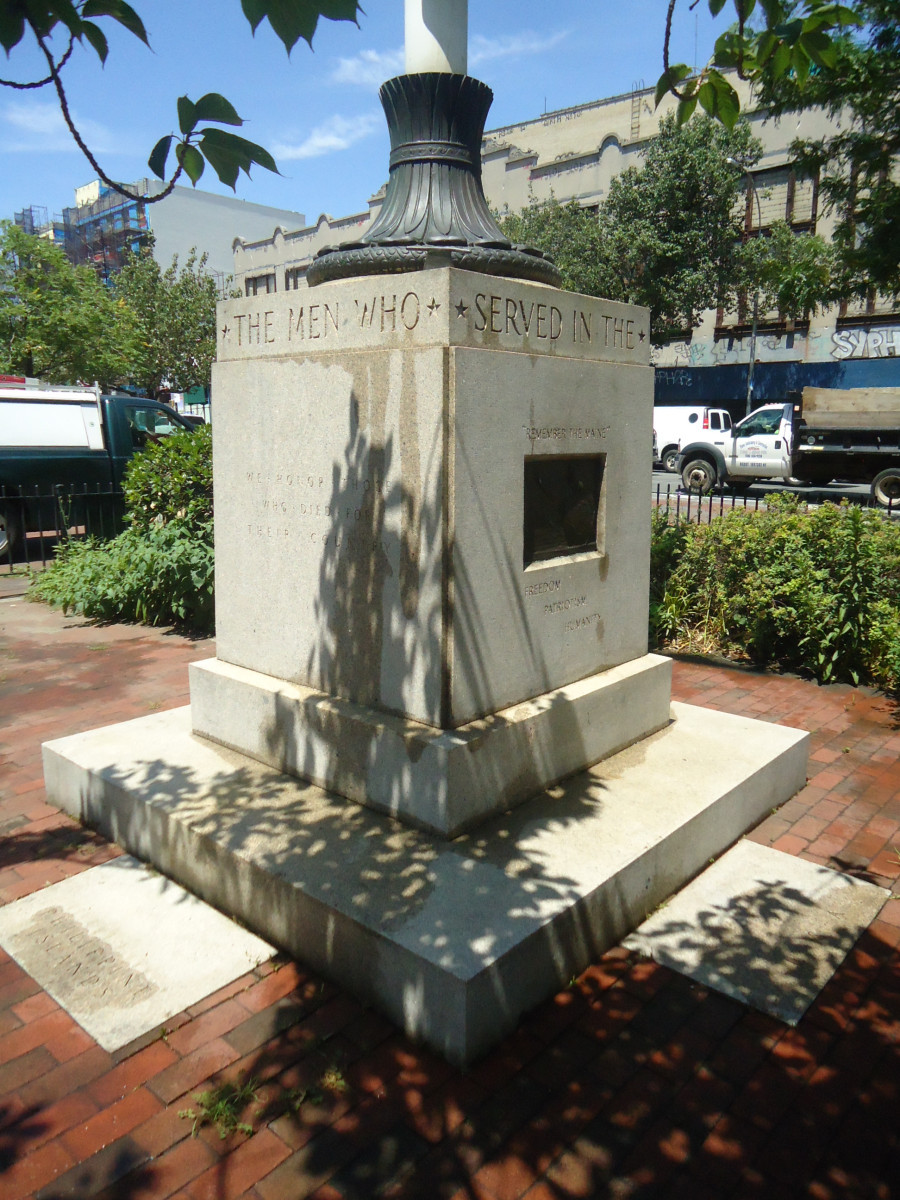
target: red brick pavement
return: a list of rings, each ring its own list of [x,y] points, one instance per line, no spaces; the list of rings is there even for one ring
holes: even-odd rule
[[[523,1021],[516,1032],[464,1074],[404,1038],[383,1018],[296,963],[276,958],[117,1054],[105,1053],[11,960],[0,952],[0,1197],[75,1197],[279,1200],[413,1197],[476,1200],[558,1200],[571,1197],[886,1200],[900,1191],[900,902],[890,900],[795,1030],[616,947]],[[47,804],[41,783],[40,741],[187,702],[187,663],[212,653],[211,643],[131,626],[93,627],[16,598],[0,599],[0,901],[4,903],[114,856],[118,851]],[[813,731],[808,786],[750,834],[756,840],[900,890],[900,728],[893,702],[869,691],[704,664],[675,663],[675,698]],[[225,1136],[182,1115],[203,1088],[256,1079],[256,1097],[239,1115],[251,1128]]]

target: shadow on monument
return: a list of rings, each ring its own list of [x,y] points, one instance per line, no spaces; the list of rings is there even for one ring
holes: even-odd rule
[[[422,722],[421,712],[432,713],[433,723],[418,726],[427,734],[458,726],[451,691],[460,679],[486,735],[503,725],[515,766],[511,778],[497,773],[498,812],[545,788],[548,776],[530,729],[494,712],[489,672],[478,651],[490,634],[478,605],[478,591],[469,577],[466,555],[456,554],[447,525],[447,466],[435,461],[441,453],[440,443],[421,446],[413,435],[416,424],[407,410],[415,404],[415,379],[402,380],[398,433],[389,431],[384,412],[352,395],[342,462],[334,462],[327,511],[340,516],[322,548],[317,588],[312,604],[317,635],[306,662],[298,665],[298,676],[328,697]],[[303,742],[289,705],[279,696],[264,738],[272,761],[298,764],[300,776],[332,779],[335,790],[358,797],[361,763],[368,776],[385,782],[393,802],[373,804],[382,811],[400,812],[416,823],[396,797],[417,787],[409,772],[423,750],[413,728],[407,727],[405,761],[388,745],[376,720],[347,722],[345,708],[315,699],[304,706],[304,726],[317,736]],[[518,616],[523,641],[505,648],[509,654],[526,656],[537,694],[547,688],[551,675],[525,614],[521,562],[514,562],[488,511],[481,512],[485,540],[506,603]],[[570,747],[569,757],[583,765],[587,757],[576,721],[564,703],[553,703],[554,737]],[[455,487],[471,488],[477,497],[477,482],[462,450]],[[318,756],[321,745],[329,747],[330,762],[324,767]]]

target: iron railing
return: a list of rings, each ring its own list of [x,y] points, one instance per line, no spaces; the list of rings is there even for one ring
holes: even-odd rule
[[[765,511],[768,499],[774,495],[785,494],[780,492],[751,494],[718,488],[705,495],[698,491],[685,490],[677,485],[667,485],[657,484],[651,495],[651,507],[668,510],[671,523],[691,522],[699,524],[708,523],[713,519],[735,509],[743,509],[756,512]],[[871,509],[886,518],[900,517],[900,503],[890,502],[887,507],[879,504],[869,495],[847,495],[837,493],[831,496],[806,501],[811,504],[828,503],[840,503],[843,499],[854,505]]]
[[[27,566],[44,565],[53,559],[56,548],[67,539],[94,537],[105,541],[123,531],[125,510],[123,492],[111,485],[66,483],[59,485],[46,485],[12,490],[0,484],[0,548],[0,572],[9,573]]]

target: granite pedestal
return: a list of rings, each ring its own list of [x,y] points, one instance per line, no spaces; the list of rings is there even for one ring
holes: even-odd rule
[[[222,303],[214,381],[217,659],[192,666],[190,709],[68,739],[45,748],[51,798],[257,931],[380,1005],[408,1030],[461,1064],[480,1054],[529,1007],[550,993],[803,783],[807,735],[670,705],[670,663],[647,648],[652,392],[647,311],[544,287],[445,267]]]

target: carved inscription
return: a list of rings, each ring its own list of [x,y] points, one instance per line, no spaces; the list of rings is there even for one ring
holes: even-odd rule
[[[544,440],[572,440],[601,439],[606,437],[610,429],[609,425],[594,427],[573,427],[569,426],[551,427],[537,427],[523,424],[522,428],[526,438],[532,442]]]
[[[290,307],[288,317],[288,340],[294,341],[317,340],[338,334],[340,327],[340,316],[339,303],[335,302],[333,306],[328,303],[301,305],[296,309]]]
[[[295,472],[248,471],[244,478],[251,489],[265,492],[259,504],[265,519],[248,520],[246,527],[248,536],[274,541],[296,541],[306,545],[339,547],[352,544],[369,551],[375,540],[373,529],[375,506],[382,495],[376,481],[368,477],[333,478],[301,471]],[[336,503],[311,497],[326,488],[341,492],[342,502]]]
[[[531,596],[540,595],[560,590],[561,580],[556,579],[554,580],[548,580],[526,586],[524,590],[526,596]]]
[[[241,308],[237,302],[226,310],[228,315],[219,328],[220,347],[247,349],[278,347],[295,350],[315,344],[358,344],[364,334],[368,341],[372,334],[405,336],[432,322],[443,306],[435,296],[412,289],[358,294],[351,299],[318,299],[313,289],[308,296],[294,291],[283,298],[267,297],[267,308]],[[548,300],[506,294],[500,290],[452,301],[452,312],[475,334],[502,336],[514,345],[581,346],[623,351],[634,351],[648,336],[633,317],[602,312],[602,300],[588,309],[552,293]]]
[[[596,613],[586,615],[574,618],[566,622],[565,627],[565,632],[570,633],[589,628],[600,622],[600,614]]]
[[[475,298],[473,327],[476,332],[487,332],[555,342],[564,337],[573,343],[592,343],[594,338],[594,313],[575,307],[567,318],[557,305],[511,298],[496,294],[478,293]],[[603,315],[597,331],[598,338],[606,348],[635,349],[637,338],[644,339],[643,331],[637,332],[635,319]]]
[[[565,612],[582,607],[587,603],[587,596],[582,595],[577,597],[572,597],[562,600],[553,601],[544,604],[543,611],[545,615],[552,615]]]
[[[360,328],[367,329],[377,328],[382,332],[396,332],[399,326],[411,331],[419,324],[422,307],[417,292],[410,291],[401,297],[396,294],[376,296],[368,299],[354,301],[357,320]],[[430,304],[426,306],[432,315],[440,306],[433,297]]]
[[[109,944],[94,934],[73,916],[57,905],[35,913],[27,928],[29,951],[29,970],[39,976],[43,973],[55,980],[63,1003],[73,1004],[83,1011],[92,1013],[108,1008],[127,1008],[152,996],[159,988],[139,970],[121,958]]]

